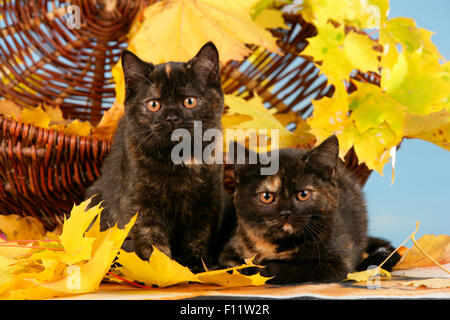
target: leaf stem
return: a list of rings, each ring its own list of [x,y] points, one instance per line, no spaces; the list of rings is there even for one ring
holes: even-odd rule
[[[143,285],[137,283],[129,280],[125,278],[111,272],[108,272],[106,273],[117,278],[129,284],[140,288],[149,289],[155,289],[152,287],[150,287]]]
[[[0,247],[18,247],[22,248],[37,249],[51,250],[56,251],[64,251],[64,249],[60,248],[54,248],[44,247],[36,246],[18,245],[13,245],[7,244],[9,245],[4,245],[0,244]]]
[[[11,243],[29,242],[59,242],[62,240],[56,239],[46,239],[42,240],[16,240],[4,241],[0,241],[0,244]]]
[[[422,254],[423,254],[440,268],[449,274],[450,274],[450,271],[448,270],[439,263],[432,257],[427,253],[421,247],[417,242],[414,236],[411,239],[415,245],[419,250]]]
[[[419,226],[419,221],[416,221],[416,229],[412,232],[410,236],[403,241],[386,259],[377,267],[380,268],[381,268],[382,265],[388,261],[391,256],[396,252],[410,239],[414,237],[418,230]]]

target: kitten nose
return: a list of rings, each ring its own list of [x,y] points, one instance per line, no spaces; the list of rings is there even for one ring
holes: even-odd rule
[[[292,213],[290,210],[284,210],[280,212],[279,215],[283,217],[287,217],[293,214]]]
[[[181,118],[176,115],[168,115],[165,119],[165,121],[175,124],[181,122]]]

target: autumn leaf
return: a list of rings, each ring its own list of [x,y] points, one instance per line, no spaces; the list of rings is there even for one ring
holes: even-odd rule
[[[391,280],[391,276],[389,272],[381,268],[389,259],[394,253],[399,251],[408,240],[414,237],[418,230],[419,226],[419,222],[417,220],[416,224],[416,228],[398,247],[382,262],[374,268],[369,269],[357,272],[348,273],[346,279],[343,281],[349,280],[353,280],[359,282],[363,282],[367,281],[372,277],[377,275],[384,276]]]
[[[171,61],[185,61],[193,57],[201,46],[208,41],[213,41],[218,49],[222,61],[241,60],[251,52],[244,44],[261,45],[273,51],[278,51],[275,38],[252,20],[247,8],[234,2],[234,0],[217,1],[211,0],[204,0],[192,1],[181,0],[177,1],[162,1],[149,6],[143,11],[144,21],[135,34],[130,35],[129,46],[142,59],[156,64]],[[170,37],[171,41],[167,41]]]
[[[378,71],[379,63],[378,59],[379,53],[374,50],[375,43],[365,35],[351,32],[346,35],[343,25],[336,27],[329,23],[325,24],[321,24],[317,26],[318,34],[314,37],[308,39],[309,44],[301,54],[307,56],[312,56],[316,62],[322,62],[318,67],[329,79],[333,84],[349,78],[351,72],[356,69],[363,71]]]
[[[417,27],[416,23],[413,19],[404,17],[397,17],[387,20],[380,32],[380,42],[385,48],[385,55],[388,59],[382,59],[382,66],[388,69],[392,68],[393,64],[398,56],[398,52],[396,49],[396,45],[401,45],[404,52],[411,53],[420,49],[422,49],[425,55],[428,55],[431,59],[440,60],[444,58],[431,40],[433,33],[425,29]]]
[[[130,253],[120,249],[118,257],[117,263],[121,265],[118,269],[125,277],[144,283],[148,286],[155,285],[159,287],[165,287],[185,282],[194,281],[198,281],[198,277],[189,270],[188,268],[181,265],[164,254],[155,247],[153,247],[153,251],[148,261],[141,260],[134,252]]]
[[[4,100],[0,100],[0,114],[7,116],[11,116],[13,119],[17,119],[21,116],[22,108],[15,103],[15,102],[11,100],[3,99]]]
[[[375,268],[358,272],[348,273],[346,280],[354,280],[359,282],[366,281],[375,275],[385,275],[390,279],[391,277],[388,271],[381,269],[385,262],[396,252],[402,249],[404,244],[411,239],[415,245],[412,249],[406,251],[401,260],[394,268],[395,270],[405,268],[412,268],[425,265],[430,266],[437,266],[449,274],[450,274],[450,270],[448,270],[441,265],[441,263],[448,263],[450,260],[450,236],[442,236],[436,237],[433,235],[427,235],[419,239],[421,245],[415,239],[415,235],[418,231],[419,223],[417,220],[416,225],[416,229],[379,265]]]
[[[261,267],[253,263],[253,258],[251,259],[246,259],[245,264],[235,267],[224,269],[215,270],[203,272],[197,274],[199,281],[205,283],[218,285],[223,287],[246,286],[260,286],[265,284],[267,280],[268,280],[274,277],[266,277],[262,276],[258,273],[249,276],[241,273],[238,270],[251,267]]]
[[[45,239],[26,241],[20,240],[0,242],[0,262],[5,268],[0,268],[0,274],[3,278],[0,282],[0,299],[41,299],[51,297],[91,292],[97,290],[100,283],[108,271],[124,240],[138,216],[133,217],[123,230],[116,226],[101,232],[97,221],[93,224],[92,229],[86,230],[95,218],[100,219],[102,208],[98,205],[86,210],[90,200],[86,200],[78,206],[74,206],[69,218],[65,219],[61,236],[50,235]],[[15,255],[11,249],[16,249]]]
[[[234,95],[225,95],[225,105],[228,107],[222,119],[223,128],[225,133],[224,143],[227,147],[229,142],[235,140],[242,143],[246,143],[244,139],[252,134],[267,137],[268,141],[267,143],[269,147],[272,136],[272,129],[278,130],[278,148],[294,146],[298,144],[305,144],[314,140],[314,137],[306,132],[309,128],[299,125],[298,131],[292,132],[287,129],[285,125],[278,120],[276,115],[277,109],[269,109],[265,107],[260,97],[256,95],[248,101]],[[228,134],[226,129],[242,130],[242,135],[234,137]],[[300,124],[304,122],[300,119],[295,119]],[[261,151],[265,148],[261,147],[256,149]],[[238,133],[238,130],[232,133]]]
[[[282,13],[280,10],[272,9],[263,9],[257,16],[254,20],[257,24],[264,28],[271,29],[278,28],[282,28],[287,29],[288,27],[285,22],[283,18]]]
[[[176,1],[160,1],[149,6],[143,10],[143,21],[139,20],[134,21],[139,26],[132,26],[129,36],[128,49],[145,61],[157,64],[172,61],[186,61],[192,58],[206,42],[213,41],[219,52],[220,59],[222,63],[232,60],[241,60],[252,52],[245,44],[252,44],[266,48],[274,52],[279,51],[275,38],[264,28],[268,24],[266,15],[261,16],[258,23],[252,20],[250,13],[251,9],[257,2],[253,1],[248,3],[231,0],[218,1],[212,0],[201,0],[195,1],[180,0]],[[114,66],[112,71],[114,80],[116,84],[116,99],[120,104],[124,104],[124,83],[121,62]],[[277,26],[280,22],[278,16],[276,23]],[[272,11],[270,18],[275,17]],[[273,27],[273,22],[268,26]]]
[[[0,254],[0,296],[1,298],[2,294],[8,290],[13,286],[13,281],[14,273],[18,270],[19,266],[15,265],[16,260],[15,262],[14,260],[4,256]]]
[[[63,292],[67,294],[75,294],[91,292],[98,290],[99,285],[109,269],[129,231],[136,221],[137,214],[125,225],[124,229],[120,229],[116,226],[99,233],[98,234],[92,246],[92,257],[78,268],[76,267],[71,270],[67,271],[64,279],[57,281],[43,284],[42,287],[54,291]]]
[[[118,123],[120,119],[124,113],[124,109],[123,105],[120,105],[116,100],[112,107],[105,112],[102,117],[100,121],[94,129],[93,128],[92,136],[102,139],[112,139],[113,135],[116,130]]]
[[[450,263],[450,236],[446,235],[439,235],[437,236],[429,234],[428,235],[424,235],[419,239],[417,241],[423,250],[425,251],[439,263],[443,265],[449,263]],[[422,267],[426,267],[435,266],[435,263],[426,257],[416,246],[411,247],[413,248],[408,249],[403,256],[401,260],[394,268],[396,270],[408,269]]]
[[[62,110],[57,106],[50,106],[44,103],[40,104],[38,107],[32,108],[26,108],[22,109],[16,106],[12,101],[6,100],[2,100],[0,103],[0,114],[4,113],[4,114],[12,116],[16,120],[39,127],[52,130],[61,131],[67,134],[71,134],[81,136],[89,136],[93,128],[91,124],[87,121],[80,121],[77,119],[70,121],[64,119]],[[114,130],[116,128],[112,126]]]
[[[60,242],[64,249],[64,253],[59,256],[62,261],[69,265],[85,260],[88,260],[91,256],[92,245],[95,240],[95,237],[89,237],[85,235],[85,232],[88,228],[91,222],[99,215],[100,210],[100,204],[87,210],[86,209],[90,202],[86,201],[72,209],[69,219],[64,219],[63,227],[61,235],[59,237]]]
[[[447,81],[449,74],[437,60],[430,60],[425,57],[422,49],[419,49],[409,54],[403,52],[399,54],[397,62],[393,66],[390,72],[383,75],[381,83],[381,87],[393,98],[406,107],[408,112],[418,114],[424,115],[434,111],[442,110],[444,101],[448,97],[450,90],[450,82]]]
[[[450,151],[450,110],[443,109],[443,110],[425,115],[411,114],[406,114],[403,129],[405,137],[410,138],[416,138],[431,142],[445,149]]]
[[[360,132],[364,132],[372,128],[377,127],[384,123],[386,123],[395,135],[401,139],[403,135],[403,126],[405,114],[405,107],[386,94],[377,86],[366,83],[359,83],[357,86],[357,90],[349,96],[349,108],[352,112],[351,117],[354,121],[356,126]]]
[[[330,98],[326,96],[319,100],[313,100],[312,103],[314,107],[313,114],[306,120],[310,128],[309,132],[313,134],[317,139],[316,145],[320,143],[333,134],[337,136],[339,140],[339,154],[342,159],[344,158],[348,150],[353,146],[355,139],[355,135],[358,135],[357,129],[351,124],[348,116],[349,108],[348,96],[337,93]]]
[[[26,123],[39,127],[46,128],[48,128],[51,120],[51,116],[48,114],[39,106],[40,107],[32,108],[34,109],[29,109],[25,108],[22,112],[20,117],[20,121]]]
[[[74,135],[83,136],[88,136],[91,132],[93,128],[93,127],[90,122],[86,121],[80,121],[76,119],[72,121],[63,129],[63,133],[70,135],[70,134]]]
[[[30,216],[8,215],[0,215],[0,232],[6,236],[6,240],[10,241],[15,240],[23,240],[42,239],[45,235],[45,229],[42,223],[38,220]]]
[[[157,285],[159,287],[165,287],[188,282],[196,282],[219,285],[224,287],[239,286],[257,286],[262,285],[269,279],[258,274],[247,276],[236,271],[241,269],[258,266],[252,263],[252,260],[247,260],[245,264],[237,267],[217,270],[207,271],[195,274],[186,267],[171,259],[155,247],[148,261],[141,260],[134,252],[130,253],[120,250],[117,261],[120,266],[116,269],[127,279],[143,283],[147,286]]]
[[[50,124],[64,124],[66,120],[64,119],[62,110],[58,107],[60,106],[51,106],[44,103],[45,104],[41,104],[42,107],[46,113],[46,114],[50,116]]]
[[[314,24],[326,23],[331,19],[340,22],[344,22],[348,25],[354,26],[361,29],[368,28],[379,28],[386,20],[389,8],[389,0],[369,0],[365,1],[355,0],[304,0],[301,4],[300,11],[305,20]]]
[[[444,59],[431,40],[432,32],[418,27],[412,18],[387,18],[389,4],[387,0],[360,1],[350,0],[339,1],[331,0],[305,0],[298,4],[300,14],[309,22],[314,24],[318,34],[308,39],[309,43],[300,55],[312,57],[321,71],[336,88],[332,98],[325,97],[318,101],[313,101],[314,108],[312,116],[306,119],[311,131],[316,137],[318,142],[335,133],[339,139],[341,159],[353,146],[360,163],[365,163],[368,167],[382,174],[384,165],[392,158],[393,171],[396,147],[404,137],[424,139],[449,150],[450,122],[450,66],[448,62],[440,63]],[[370,84],[352,81],[358,90],[348,95],[342,81],[347,81],[354,70],[381,73],[381,87]],[[354,31],[350,26],[360,30],[374,28],[378,29],[379,38],[377,43],[368,36]],[[375,47],[384,49],[378,52]],[[373,17],[376,21],[369,22]]]
[[[420,280],[405,283],[404,285],[415,287],[424,287],[432,289],[437,289],[450,288],[450,278],[430,278],[432,279]]]
[[[381,276],[381,277],[385,276],[387,279],[391,279],[391,276],[389,272],[379,267],[374,268],[358,272],[348,273],[347,276],[346,281],[349,280],[353,280],[359,282],[363,282],[367,281],[371,278],[377,276]]]

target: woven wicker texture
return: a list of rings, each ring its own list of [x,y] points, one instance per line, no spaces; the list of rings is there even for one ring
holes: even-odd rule
[[[17,1],[0,4],[0,13],[3,18],[0,43],[1,75],[0,88],[0,95],[23,106],[35,106],[42,102],[60,106],[65,116],[96,122],[100,119],[102,112],[111,106],[114,100],[114,90],[110,70],[119,58],[121,50],[126,47],[126,35],[131,22],[139,12],[139,7],[145,5],[145,1],[95,1],[81,0],[72,2],[81,8],[81,29],[68,29],[64,17],[66,3],[61,1]],[[81,201],[85,189],[100,176],[101,165],[110,147],[110,141],[62,134],[0,117],[0,213],[31,215],[43,221],[46,227],[50,230],[62,222],[64,213],[70,211],[73,203]],[[314,26],[307,23],[298,15],[284,16],[290,28],[286,30],[272,30],[284,55],[264,51],[260,52],[253,63],[231,61],[221,69],[224,93],[249,94],[250,99],[254,92],[261,96],[268,107],[275,107],[282,112],[293,110],[306,119],[312,112],[311,98],[318,98],[332,95],[334,90],[311,61],[298,55],[307,45],[306,38],[314,35],[316,31]],[[355,172],[363,185],[371,173],[363,163],[359,165],[353,149],[346,155],[346,165]],[[379,83],[378,75],[355,74],[356,81]],[[232,175],[226,174],[225,183],[230,190],[233,186]],[[355,90],[350,83],[349,90]],[[115,4],[113,9],[106,7]]]
[[[0,41],[0,75],[2,79],[0,83],[0,95],[13,100],[23,106],[36,106],[41,102],[60,106],[65,116],[96,122],[100,120],[102,112],[108,108],[114,100],[115,95],[111,69],[120,58],[121,50],[126,47],[126,34],[132,21],[139,9],[141,1],[115,1],[85,0],[63,1],[21,0],[23,1],[3,1],[0,6],[2,39]]]

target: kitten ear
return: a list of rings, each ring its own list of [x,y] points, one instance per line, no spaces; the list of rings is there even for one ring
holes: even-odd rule
[[[195,74],[209,83],[217,85],[220,85],[219,64],[219,54],[217,49],[215,45],[211,42],[207,42],[198,52],[195,57],[188,62],[188,67],[192,68]]]
[[[321,143],[321,144],[310,151],[306,153],[302,160],[304,161],[307,167],[312,169],[322,174],[328,178],[332,178],[334,177],[338,160],[339,150],[339,143],[337,137],[334,135],[332,135]]]
[[[122,65],[125,81],[126,89],[128,90],[132,88],[137,84],[142,83],[142,78],[146,76],[151,70],[152,65],[143,61],[133,53],[127,50],[124,50],[121,57]]]

